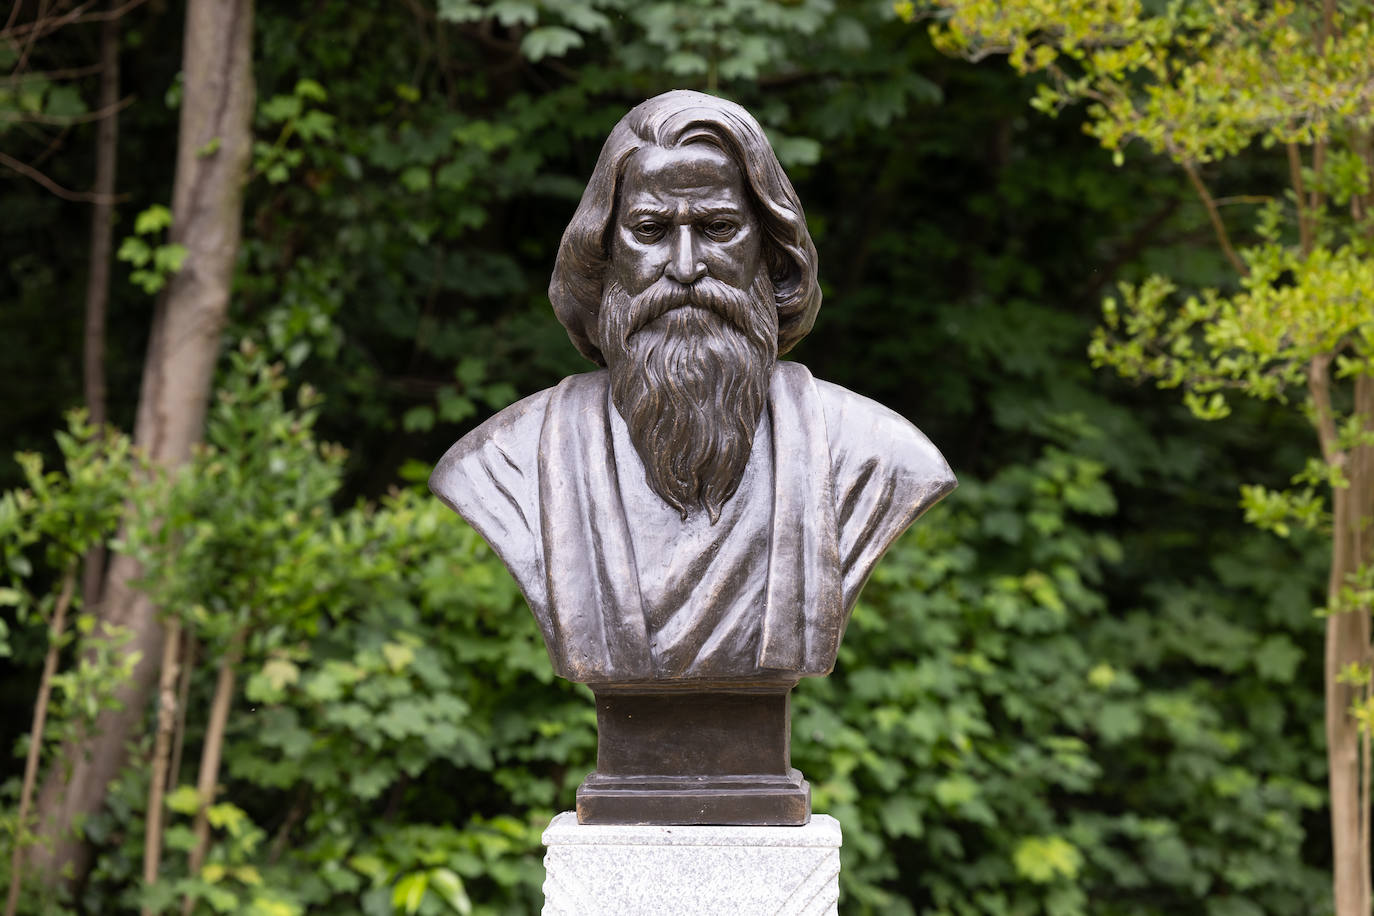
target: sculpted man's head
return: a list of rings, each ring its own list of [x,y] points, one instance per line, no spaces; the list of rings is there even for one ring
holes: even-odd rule
[[[700,93],[675,90],[645,102],[626,115],[608,138],[578,210],[563,237],[549,293],[555,310],[581,353],[610,370],[612,399],[626,423],[652,488],[684,516],[702,508],[714,523],[744,471],[767,397],[774,361],[808,333],[820,304],[815,252],[798,199],[757,122],[738,105]]]

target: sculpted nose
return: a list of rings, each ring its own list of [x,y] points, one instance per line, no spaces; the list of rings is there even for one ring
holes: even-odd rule
[[[685,285],[693,283],[706,274],[706,264],[699,258],[692,226],[683,224],[672,231],[670,260],[665,270],[666,276]]]

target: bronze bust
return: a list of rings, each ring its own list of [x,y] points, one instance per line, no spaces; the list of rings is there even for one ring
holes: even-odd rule
[[[508,407],[452,446],[431,476],[431,489],[484,536],[517,580],[538,622],[557,674],[593,686],[600,726],[598,768],[578,792],[583,822],[805,823],[810,789],[788,762],[787,693],[800,677],[830,672],[849,615],[868,574],[894,539],[956,484],[947,463],[925,436],[902,416],[862,396],[814,378],[801,364],[777,360],[809,332],[821,303],[816,254],[798,198],[756,120],[735,103],[695,92],[673,90],[634,107],[613,129],[559,248],[549,296],[578,350],[600,366]]]

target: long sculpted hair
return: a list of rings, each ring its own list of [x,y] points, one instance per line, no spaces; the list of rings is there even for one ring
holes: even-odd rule
[[[694,91],[675,89],[635,106],[615,127],[605,143],[581,201],[562,238],[549,289],[553,309],[579,351],[598,365],[606,366],[598,335],[600,309],[605,297],[604,273],[608,262],[609,240],[623,174],[630,157],[646,145],[673,148],[699,142],[716,146],[739,167],[763,232],[765,265],[777,313],[777,353],[786,353],[810,331],[821,303],[816,253],[799,200],[758,122],[738,104]]]

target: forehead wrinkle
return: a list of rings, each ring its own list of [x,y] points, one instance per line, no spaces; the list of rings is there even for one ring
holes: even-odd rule
[[[655,195],[637,194],[629,200],[623,211],[623,219],[642,216],[667,218],[676,220],[697,219],[714,216],[731,216],[742,219],[747,217],[747,211],[738,203],[726,197],[703,200],[694,200],[684,197],[678,199],[674,205]]]

